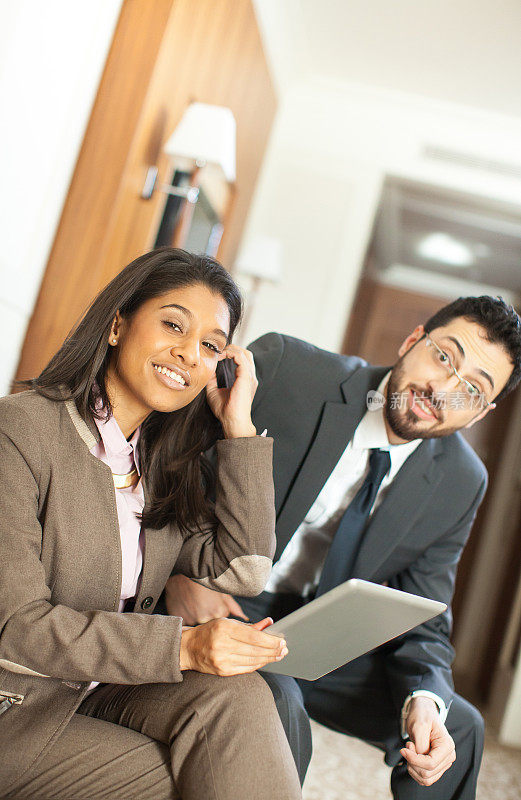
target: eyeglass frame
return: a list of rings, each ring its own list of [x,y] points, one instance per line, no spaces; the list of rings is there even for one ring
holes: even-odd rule
[[[481,397],[483,400],[484,394],[462,376],[455,367],[449,355],[425,332],[422,338],[425,338],[426,344],[428,347],[431,343],[439,353],[447,359],[447,365],[450,370],[457,378],[460,384],[461,384],[472,389],[471,393],[468,392],[468,396],[472,398],[475,397]],[[493,405],[493,401],[487,401],[482,407],[483,409]],[[477,394],[473,391],[477,389]]]

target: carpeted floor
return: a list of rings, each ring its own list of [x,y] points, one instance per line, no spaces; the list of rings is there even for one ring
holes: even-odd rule
[[[384,763],[382,754],[377,749],[359,741],[331,731],[312,721],[314,752],[303,790],[303,800],[388,800],[392,798],[389,789],[390,770]],[[502,747],[491,736],[487,735],[484,757],[478,787],[477,800],[521,800],[521,750]]]

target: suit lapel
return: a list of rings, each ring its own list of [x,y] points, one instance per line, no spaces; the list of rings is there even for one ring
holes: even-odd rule
[[[182,537],[175,524],[169,524],[161,529],[154,529],[148,528],[144,529],[144,545],[143,564],[139,591],[135,603],[135,610],[139,612],[143,600],[148,596],[152,596],[156,602],[165,584],[175,563],[182,541]]]
[[[353,570],[353,577],[369,579],[374,575],[400,541],[408,534],[439,484],[443,476],[443,470],[439,463],[438,457],[442,452],[441,440],[436,439],[425,441],[414,451],[401,468],[393,481],[385,498],[371,519],[364,536]]]
[[[354,433],[359,422],[366,410],[366,399],[368,390],[377,388],[387,368],[361,367],[344,382],[341,387],[345,399],[345,403],[329,402],[325,403],[316,433],[301,467],[280,511],[277,521],[277,545],[275,560],[279,558],[287,543],[306,515],[338,461]]]

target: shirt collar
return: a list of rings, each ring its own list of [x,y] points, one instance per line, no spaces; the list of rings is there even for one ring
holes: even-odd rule
[[[139,461],[138,444],[140,436],[140,427],[137,428],[129,440],[126,439],[113,414],[108,419],[104,418],[101,419],[95,418],[95,422],[101,437],[104,448],[108,458],[126,456],[133,456],[134,462],[139,475],[141,474]]]
[[[421,442],[421,439],[416,439],[402,444],[392,445],[389,441],[385,424],[384,417],[383,403],[379,404],[373,402],[370,409],[368,409],[362,418],[353,436],[353,447],[360,449],[371,449],[378,448],[384,450],[388,450],[390,453],[399,451],[401,455],[407,451],[409,455]],[[385,389],[391,373],[390,370],[383,378],[377,389],[377,393],[385,397]]]

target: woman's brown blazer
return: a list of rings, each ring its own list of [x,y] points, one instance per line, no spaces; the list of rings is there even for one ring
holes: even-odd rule
[[[0,399],[0,790],[4,790],[37,760],[54,738],[59,735],[85,695],[90,681],[131,684],[181,681],[179,654],[182,619],[152,613],[158,598],[173,569],[213,588],[242,595],[255,595],[263,589],[269,573],[274,547],[274,505],[272,471],[272,439],[259,437],[225,440],[218,442],[218,481],[214,520],[209,520],[204,533],[183,536],[174,522],[160,530],[146,529],[142,578],[134,613],[117,613],[121,583],[121,547],[113,481],[109,467],[89,452],[99,437],[95,423],[85,424],[72,401],[54,402],[31,391]]]

